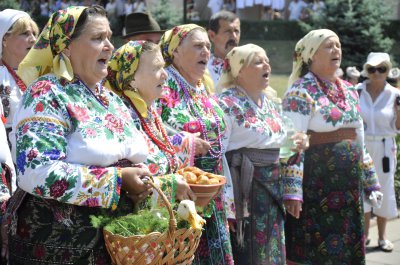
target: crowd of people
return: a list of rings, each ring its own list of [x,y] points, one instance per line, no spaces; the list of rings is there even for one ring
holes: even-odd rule
[[[346,80],[338,75],[342,58],[340,36],[328,29],[312,30],[296,43],[292,70],[283,100],[279,99],[269,85],[271,67],[268,55],[262,47],[252,44],[240,45],[240,19],[230,11],[219,11],[210,18],[208,30],[196,24],[184,24],[163,30],[148,13],[134,13],[126,17],[125,44],[116,49],[110,41],[112,32],[106,9],[99,5],[63,7],[50,14],[49,21],[41,33],[32,18],[23,11],[7,9],[0,12],[0,116],[0,148],[1,256],[11,264],[111,264],[101,229],[90,224],[90,215],[122,216],[132,212],[139,203],[150,198],[153,204],[163,204],[148,182],[151,178],[172,203],[183,200],[196,200],[196,196],[178,170],[190,166],[224,176],[227,182],[223,189],[200,214],[207,220],[192,264],[364,264],[371,212],[378,216],[379,249],[390,252],[394,246],[385,236],[386,221],[398,214],[394,192],[394,179],[397,152],[395,138],[400,131],[400,91],[387,82],[388,75],[397,78],[388,53],[370,52],[360,73],[354,66],[346,69]],[[287,141],[292,142],[292,156],[281,160],[281,150]],[[284,122],[292,120],[294,134]],[[362,83],[357,82],[360,76],[366,77]]]

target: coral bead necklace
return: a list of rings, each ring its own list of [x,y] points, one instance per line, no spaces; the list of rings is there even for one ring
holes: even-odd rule
[[[150,138],[164,153],[168,160],[170,174],[176,171],[178,167],[176,155],[174,149],[160,120],[156,112],[152,108],[150,113],[149,118],[145,119],[141,116],[139,111],[138,111],[129,97],[125,96],[125,97],[130,103],[138,115],[140,121],[142,126],[146,133]],[[155,120],[151,121],[150,116]]]

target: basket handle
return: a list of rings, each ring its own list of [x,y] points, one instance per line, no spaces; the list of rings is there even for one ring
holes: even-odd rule
[[[149,184],[155,189],[165,203],[167,207],[169,214],[170,217],[169,222],[169,231],[168,229],[170,239],[172,239],[177,227],[177,222],[174,215],[171,205],[168,199],[159,187],[157,187],[151,179],[149,180],[143,179],[145,180],[142,180],[144,183]]]

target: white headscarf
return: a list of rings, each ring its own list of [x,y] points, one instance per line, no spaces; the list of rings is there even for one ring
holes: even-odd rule
[[[238,76],[240,71],[250,56],[251,55],[257,52],[265,52],[263,48],[254,44],[245,44],[247,45],[239,46],[234,48],[226,55],[223,70],[219,81],[217,87],[217,94],[228,88],[234,85]]]
[[[19,18],[24,17],[30,17],[28,13],[22,11],[11,9],[6,9],[0,12],[0,40],[2,41],[4,36],[9,30],[11,27]],[[0,46],[0,60],[2,56],[2,43]]]
[[[308,63],[316,52],[323,41],[329,37],[333,36],[338,37],[336,33],[328,29],[320,29],[316,30],[312,30],[301,39],[297,43],[295,49],[293,61],[293,67],[292,72],[289,78],[288,87],[290,87],[300,76],[303,65]]]

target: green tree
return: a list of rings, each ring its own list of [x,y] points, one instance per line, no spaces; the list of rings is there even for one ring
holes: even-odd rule
[[[175,26],[183,23],[183,13],[182,9],[177,9],[173,4],[172,5],[170,0],[159,0],[156,5],[149,10],[162,29],[170,29]]]
[[[332,30],[338,34],[342,45],[342,51],[343,55],[342,62],[342,67],[352,66],[356,66],[360,69],[365,61],[369,52],[385,52],[390,53],[394,40],[384,35],[384,27],[390,23],[390,19],[386,15],[390,13],[392,6],[383,4],[382,1],[370,0],[325,0],[326,8],[321,14],[312,14],[309,21],[301,23],[303,28],[307,31],[320,28],[327,28]]]
[[[5,9],[19,9],[19,5],[20,6],[17,0],[1,0],[0,3],[0,11],[4,10]]]

